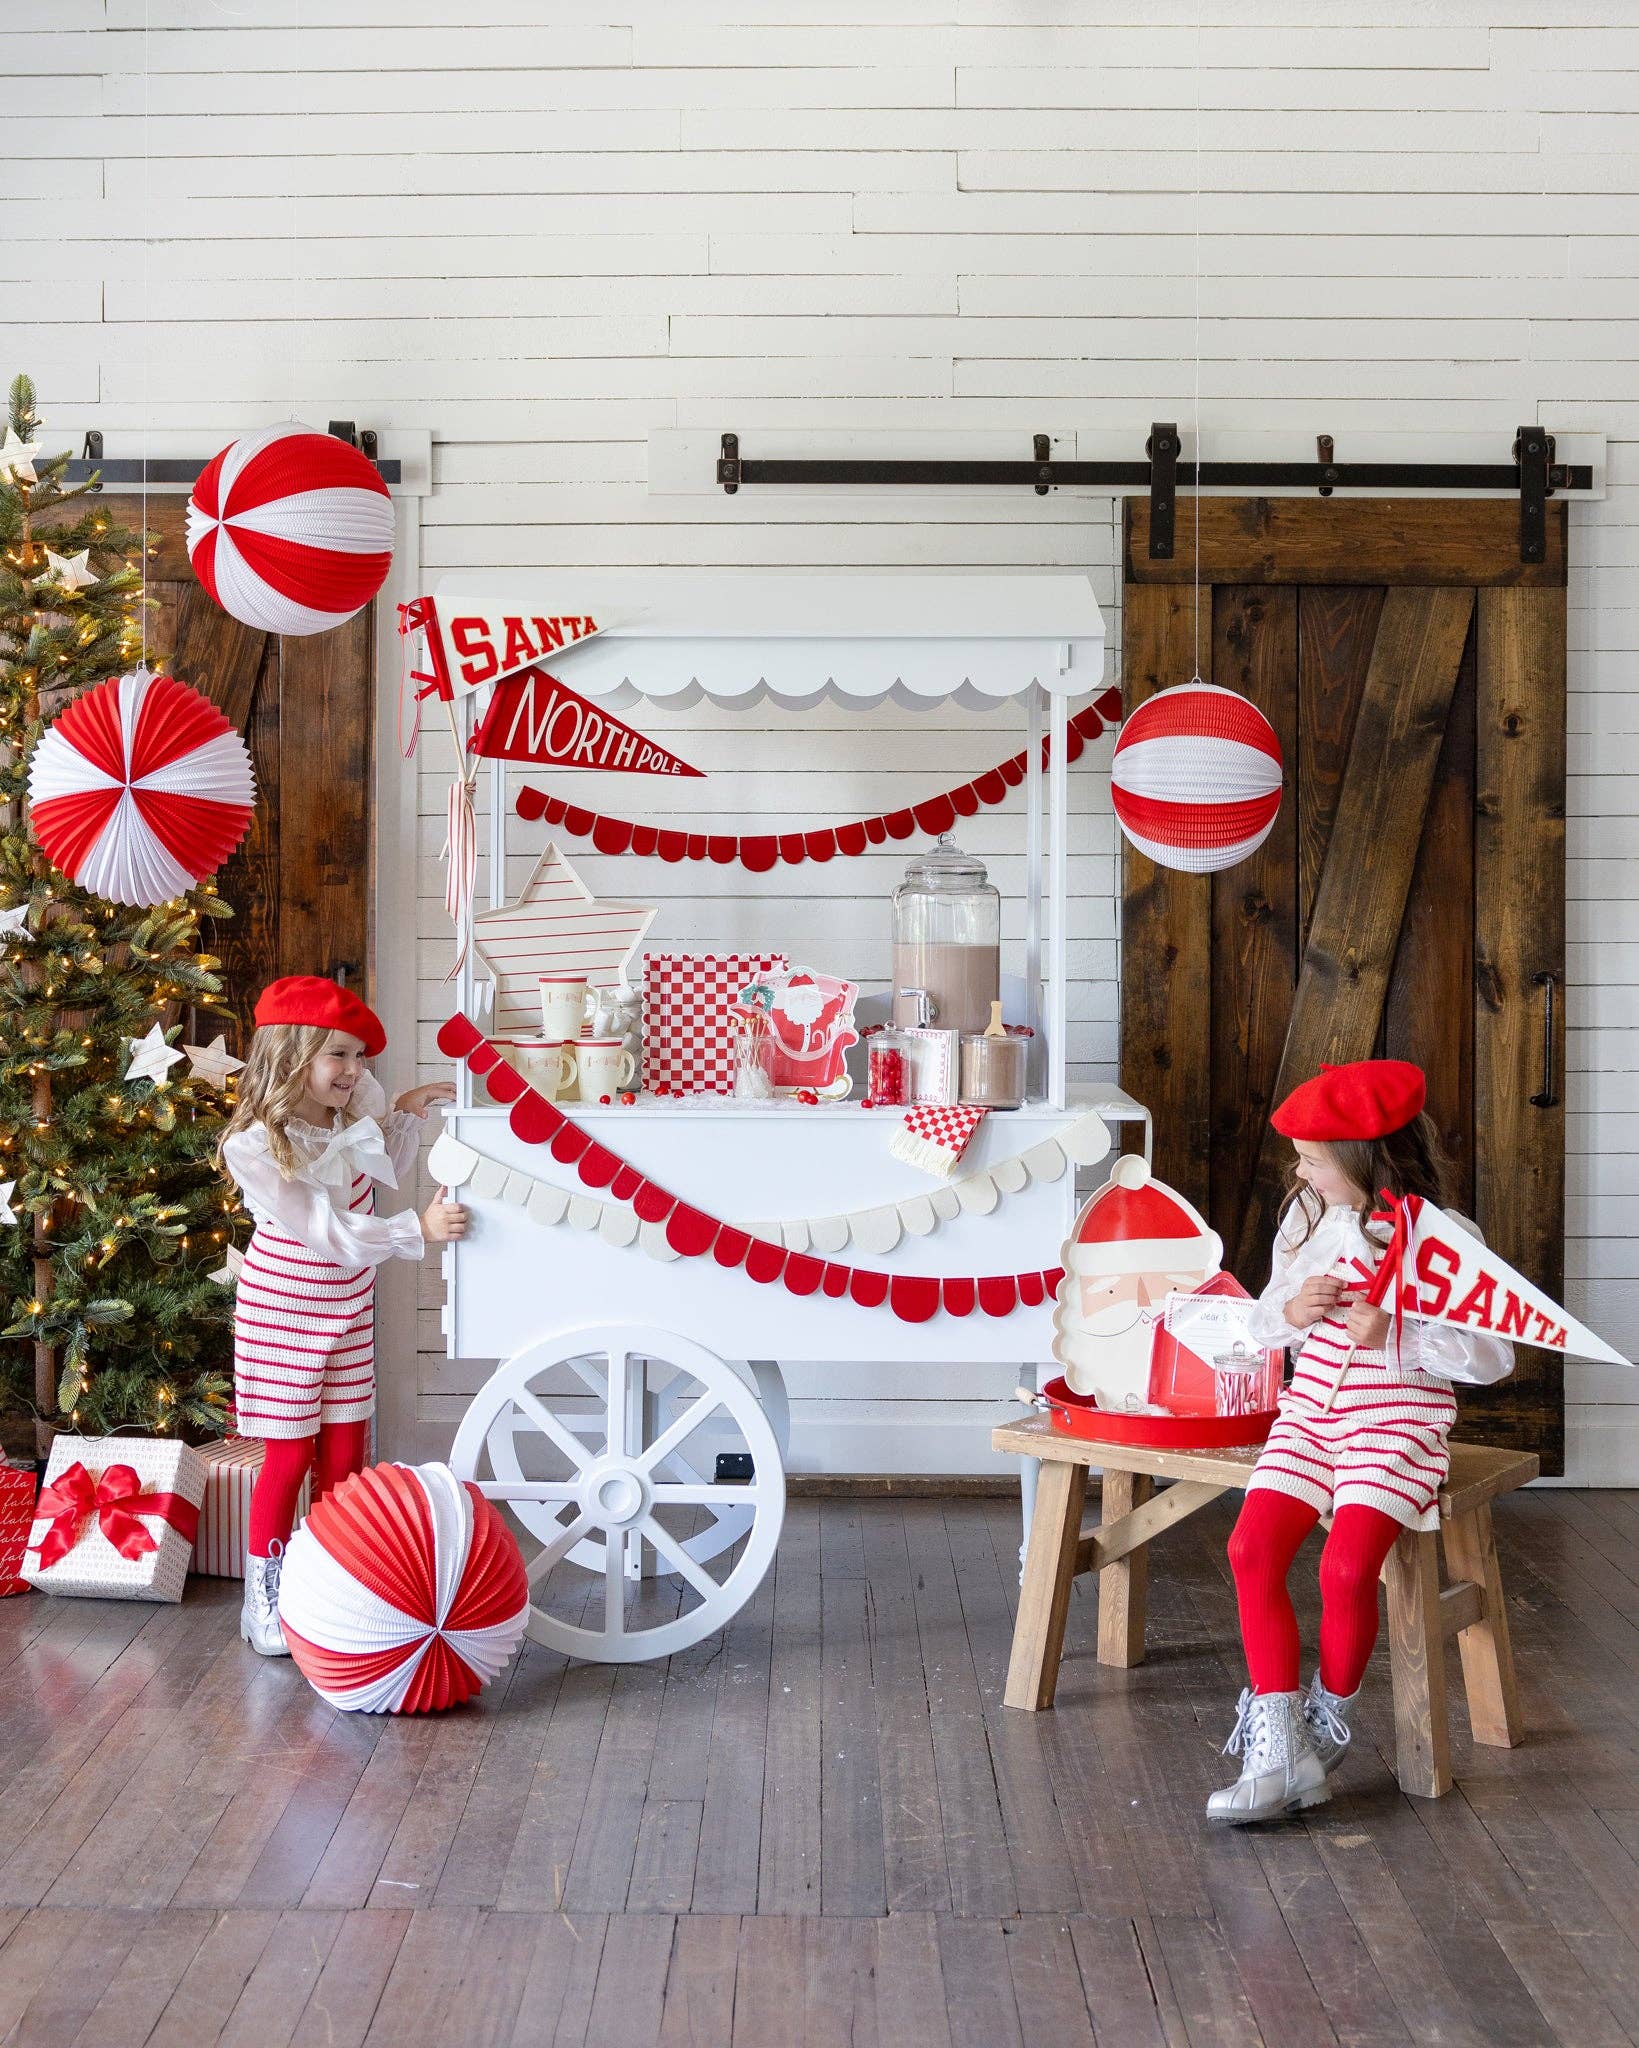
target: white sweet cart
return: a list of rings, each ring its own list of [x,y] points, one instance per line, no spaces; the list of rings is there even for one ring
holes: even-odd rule
[[[750,1598],[772,1559],[783,1517],[789,1416],[782,1365],[911,1361],[929,1368],[993,1362],[998,1400],[1050,1361],[1052,1301],[913,1322],[816,1291],[803,1297],[705,1257],[678,1257],[605,1188],[594,1196],[547,1145],[522,1142],[505,1108],[478,1104],[471,1073],[458,1068],[459,1095],[431,1161],[474,1214],[469,1239],[445,1252],[445,1331],[451,1357],[501,1360],[464,1415],[452,1453],[455,1469],[508,1509],[524,1540],[532,1587],[532,1635],[555,1650],[602,1662],[665,1657],[719,1628]],[[1025,903],[1015,991],[1035,1032],[1031,1101],[985,1119],[947,1186],[889,1155],[897,1115],[843,1103],[679,1102],[642,1096],[633,1106],[563,1105],[592,1139],[686,1202],[774,1243],[892,1274],[970,1276],[1054,1268],[1076,1211],[1076,1174],[1109,1151],[1113,1123],[1148,1117],[1119,1088],[1066,1086],[1068,700],[1095,694],[1103,676],[1103,622],[1085,576],[698,578],[657,588],[655,579],[575,578],[574,596],[601,629],[551,664],[580,695],[614,709],[641,699],[777,704],[793,718],[826,697],[854,704],[1019,701],[1028,755],[1024,792]],[[441,613],[556,611],[568,593],[558,579],[449,579],[434,594]],[[504,903],[510,771],[491,763],[488,890]],[[822,890],[835,870],[806,865],[784,887]],[[460,978],[461,1009],[479,1021],[471,960]],[[625,895],[640,896],[643,862],[632,860]],[[535,848],[547,828],[511,824]]]

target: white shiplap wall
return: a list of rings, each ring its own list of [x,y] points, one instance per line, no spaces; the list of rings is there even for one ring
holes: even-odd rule
[[[1639,688],[1639,17],[1629,0],[872,0],[621,0],[619,7],[499,0],[0,0],[8,164],[0,285],[6,363],[34,369],[48,414],[104,427],[116,452],[144,425],[211,437],[295,411],[433,434],[435,481],[420,542],[428,572],[452,565],[1089,567],[1116,632],[1113,512],[1107,499],[651,496],[645,450],[652,430],[948,432],[964,446],[989,433],[1120,431],[1190,414],[1198,65],[1205,430],[1340,436],[1419,430],[1507,436],[1522,418],[1612,437],[1609,497],[1573,513],[1569,1271],[1572,1305],[1619,1343],[1639,1348],[1639,910]],[[802,738],[705,713],[657,721],[710,776],[711,815],[846,815],[949,780],[1015,745],[1002,721],[879,721],[867,748],[826,715]],[[742,904],[722,871],[642,874],[664,906],[653,940],[720,944],[777,938],[844,970],[880,974],[888,859],[828,873],[859,893],[822,899],[779,882]],[[868,1466],[963,1461],[993,1386],[884,1371],[809,1386],[807,1453]],[[1078,774],[1075,1065],[1106,1073],[1113,1062],[1112,827],[1097,775]],[[405,912],[380,937],[386,983],[426,1026],[442,1012],[437,745],[423,771],[416,870],[419,934]],[[1639,1386],[1625,1374],[1572,1368],[1572,1470],[1589,1479],[1639,1478]],[[435,1443],[476,1374],[437,1355],[428,1270],[419,1344],[401,1307],[393,1425],[403,1447]],[[1009,831],[990,819],[967,835],[1009,875]],[[595,886],[632,892],[638,872],[587,862]],[[920,1429],[932,1392],[950,1427]]]

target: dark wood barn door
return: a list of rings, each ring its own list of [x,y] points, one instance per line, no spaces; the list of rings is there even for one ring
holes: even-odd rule
[[[183,498],[149,499],[148,525],[160,551],[149,565],[149,595],[159,602],[148,627],[150,662],[162,655],[173,672],[209,696],[244,734],[254,762],[259,797],[251,832],[218,881],[236,916],[212,934],[244,1034],[260,987],[282,973],[320,973],[343,977],[368,1000],[372,976],[369,913],[372,896],[371,805],[374,711],[373,607],[328,634],[283,639],[239,625],[220,610],[197,583],[185,552]],[[143,524],[140,499],[110,495],[110,513],[135,529]]]
[[[1156,1168],[1208,1213],[1237,1277],[1255,1291],[1263,1285],[1290,1147],[1267,1127],[1271,1107],[1322,1063],[1384,1054],[1418,1061],[1454,1168],[1455,1204],[1508,1260],[1557,1295],[1563,1283],[1564,1138],[1563,1077],[1566,508],[1550,505],[1548,561],[1518,561],[1518,508],[1503,501],[1207,500],[1202,503],[1202,675],[1249,696],[1279,733],[1286,764],[1285,802],[1270,838],[1247,862],[1212,878],[1166,872],[1124,847],[1121,1081],[1155,1112]],[[1192,519],[1174,561],[1149,560],[1147,500],[1126,503],[1122,681],[1127,709],[1193,671]],[[1563,1469],[1562,1379],[1557,1358],[1522,1349],[1514,1378],[1493,1390],[1463,1394],[1463,1435],[1540,1450],[1546,1471]],[[1557,1009],[1552,1052],[1545,1051],[1545,1004]]]

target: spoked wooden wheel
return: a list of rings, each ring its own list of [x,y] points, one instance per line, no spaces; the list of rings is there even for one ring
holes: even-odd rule
[[[453,1469],[506,1509],[539,1548],[526,1562],[531,1586],[530,1636],[549,1648],[593,1661],[632,1662],[662,1657],[688,1647],[724,1625],[753,1594],[772,1560],[784,1514],[784,1476],[776,1438],[754,1395],[724,1361],[690,1339],[649,1327],[597,1325],[538,1340],[498,1368],[463,1416],[451,1457]],[[685,1465],[682,1446],[707,1424],[714,1446],[750,1452],[754,1476],[745,1484],[699,1477],[709,1458]],[[583,1387],[600,1386],[601,1411],[588,1414],[582,1395],[565,1401],[569,1373]],[[655,1384],[663,1375],[672,1421],[656,1430]],[[717,1538],[725,1524],[745,1532],[725,1546]],[[650,1559],[663,1577],[643,1575]]]

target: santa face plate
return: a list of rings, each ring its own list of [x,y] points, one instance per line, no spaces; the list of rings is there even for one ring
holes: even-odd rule
[[[1147,1409],[1153,1352],[1169,1292],[1198,1290],[1219,1268],[1222,1242],[1185,1198],[1152,1177],[1144,1160],[1130,1156],[1117,1161],[1109,1181],[1085,1203],[1061,1258],[1065,1275],[1056,1297],[1054,1353],[1073,1391],[1115,1411],[1137,1413]]]

